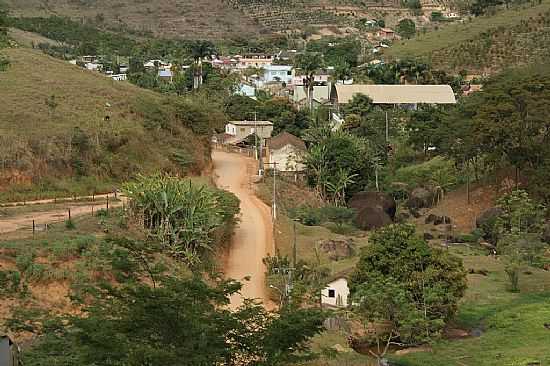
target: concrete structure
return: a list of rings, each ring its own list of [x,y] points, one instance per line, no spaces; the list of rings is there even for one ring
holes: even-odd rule
[[[362,94],[366,95],[371,99],[374,104],[388,104],[410,106],[415,109],[418,104],[456,104],[456,99],[452,88],[448,85],[364,85],[357,84],[353,85],[333,85],[330,97],[331,101],[337,108],[341,105],[349,103],[355,95]]]
[[[323,305],[331,307],[344,308],[348,306],[348,300],[350,292],[347,279],[344,277],[339,277],[334,280],[328,283],[326,288],[321,291],[321,302]]]
[[[282,65],[270,65],[264,67],[264,73],[263,78],[264,82],[283,82],[287,84],[291,84],[293,80],[294,76],[294,69],[292,66]]]
[[[231,121],[226,124],[225,133],[228,135],[234,136],[233,142],[238,142],[255,133],[259,138],[266,139],[270,138],[273,130],[273,123],[269,121]]]
[[[388,40],[392,40],[396,38],[396,34],[395,33],[392,29],[386,28],[381,28],[377,33],[377,37],[381,39]]]
[[[273,56],[269,55],[261,54],[251,54],[243,56],[237,55],[233,58],[237,61],[237,68],[244,69],[252,67],[259,68],[264,68],[271,65],[273,61]]]
[[[322,104],[330,100],[331,89],[331,85],[323,85],[319,86],[313,86],[313,100],[318,103]],[[294,93],[292,99],[294,103],[300,103],[307,99],[307,89],[303,86],[295,86]]]
[[[275,162],[278,171],[295,172],[304,171],[305,166],[302,162],[302,155],[306,150],[306,146],[303,140],[287,132],[283,132],[272,138],[269,144],[269,162],[273,168]]]
[[[19,348],[9,337],[4,335],[0,335],[0,366],[20,366],[19,359]]]
[[[236,90],[236,94],[249,97],[249,98],[256,99],[256,88],[253,86],[243,82],[239,86],[237,92]]]

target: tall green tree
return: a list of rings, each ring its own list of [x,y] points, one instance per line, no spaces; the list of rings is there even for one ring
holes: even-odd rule
[[[305,52],[296,56],[295,63],[295,67],[299,69],[303,73],[304,77],[304,88],[306,92],[307,98],[308,107],[311,111],[313,108],[313,95],[315,75],[324,65],[322,54],[318,53]]]
[[[202,62],[203,60],[211,57],[216,51],[215,47],[213,43],[209,41],[197,40],[192,43],[190,47],[190,52],[192,57],[194,61],[193,68],[193,89],[198,89],[202,85],[203,81],[203,67]]]
[[[382,322],[387,325],[383,333],[377,335],[387,343],[414,344],[427,341],[438,336],[447,321],[451,319],[456,312],[458,304],[466,289],[466,274],[460,259],[440,249],[430,247],[423,239],[416,235],[414,225],[392,225],[381,229],[372,235],[369,246],[365,248],[355,269],[350,278],[350,288],[354,300],[357,304],[357,311],[367,324]]]

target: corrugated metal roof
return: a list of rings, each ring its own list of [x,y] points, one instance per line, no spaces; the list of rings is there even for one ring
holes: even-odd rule
[[[229,123],[238,126],[272,126],[273,124],[272,122],[268,121],[229,121]]]
[[[372,99],[374,104],[456,104],[456,99],[453,90],[449,85],[364,85],[357,84],[353,85],[335,85],[337,102],[343,104],[350,102],[354,95],[363,94]]]

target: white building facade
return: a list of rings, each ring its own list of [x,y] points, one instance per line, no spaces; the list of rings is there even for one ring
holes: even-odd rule
[[[341,277],[329,283],[326,288],[321,291],[321,301],[323,305],[332,307],[343,308],[347,307],[348,305],[350,290],[349,292],[348,282],[346,278]]]

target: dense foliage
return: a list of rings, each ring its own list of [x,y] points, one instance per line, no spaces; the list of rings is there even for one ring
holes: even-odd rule
[[[230,296],[240,290],[240,283],[219,281],[211,286],[199,277],[183,278],[164,276],[157,279],[156,286],[138,283],[124,285],[119,288],[107,287],[98,293],[93,303],[86,307],[84,317],[71,317],[68,322],[49,321],[46,334],[25,356],[25,365],[61,364],[66,365],[149,365],[154,366],[183,364],[190,365],[284,365],[298,361],[309,356],[307,341],[321,330],[322,320],[320,312],[316,310],[286,308],[279,313],[269,313],[260,305],[249,302],[234,312],[227,309]]]
[[[125,184],[124,192],[131,201],[131,208],[133,216],[143,221],[144,226],[155,241],[160,242],[171,255],[190,264],[195,264],[216,245],[221,244],[216,241],[216,232],[221,229],[225,230],[223,237],[232,232],[234,223],[239,210],[239,203],[237,198],[232,194],[192,183],[190,180],[184,180],[174,177],[157,175],[148,177],[139,177],[136,181]]]
[[[440,249],[432,248],[422,239],[416,235],[414,225],[392,225],[375,232],[370,239],[370,245],[365,248],[355,269],[350,278],[350,289],[357,304],[356,310],[365,322],[384,322],[388,324],[389,339],[395,339],[404,344],[413,344],[426,341],[438,335],[447,321],[456,313],[458,304],[466,288],[466,275],[461,260]]]

